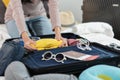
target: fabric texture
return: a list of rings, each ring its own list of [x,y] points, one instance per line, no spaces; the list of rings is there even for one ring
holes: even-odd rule
[[[23,63],[16,61],[14,62],[12,62],[7,68],[5,72],[5,80],[78,80],[76,76],[75,78],[75,76],[71,74],[72,75],[62,74],[54,74],[56,73],[52,74],[53,73],[49,74],[44,74],[38,75],[31,77],[30,78],[30,73],[29,75],[28,71]]]
[[[5,24],[0,24],[0,47],[1,49],[2,45],[6,39],[7,39],[11,38],[7,31]]]
[[[2,1],[3,0],[0,0],[0,24],[3,24],[4,22],[4,16],[6,9]]]
[[[20,37],[19,32],[19,31],[14,20],[12,20],[8,22],[7,21],[6,26],[7,30],[9,35],[10,35],[11,38],[15,38]],[[31,35],[28,29],[27,25],[24,27],[26,28],[26,32],[29,34],[30,37]]]
[[[41,60],[43,59],[42,55],[45,53],[47,52],[45,51],[50,51],[55,55],[58,53],[63,53],[67,51],[74,50],[72,51],[80,52],[91,55],[98,55],[100,56],[96,59],[100,60],[99,59],[101,60],[107,58],[111,59],[111,55],[112,57],[112,58],[116,56],[116,54],[112,52],[107,50],[103,50],[103,47],[91,46],[89,47],[93,49],[90,51],[87,50],[83,51],[75,46],[70,46],[66,47],[59,48],[47,50],[38,51],[35,51],[29,54],[32,54],[23,58],[25,59],[22,60],[22,61],[29,69],[32,74],[39,74],[54,72],[54,73],[56,72],[60,72],[64,73],[68,72],[69,74],[69,70],[72,70],[73,71],[72,69],[78,66],[71,65],[72,66],[70,66],[66,64],[70,64],[80,62],[82,61],[71,59],[67,58],[67,60],[62,61],[65,63],[63,64],[60,63],[62,62],[58,62],[53,59],[49,60]],[[63,70],[57,70],[62,68],[60,67],[58,66],[62,66],[63,65],[63,66],[65,65],[67,66],[63,68],[61,69]],[[78,64],[79,67],[80,65]],[[50,68],[53,67],[55,68]],[[83,64],[84,62],[83,60],[83,62]],[[73,70],[75,71],[77,70]],[[44,68],[45,67],[47,68]],[[69,69],[68,68],[69,66]]]
[[[112,27],[112,26],[107,23],[103,22],[87,22],[89,23],[84,23],[76,25],[74,28],[76,28],[77,32],[76,30],[76,34],[83,35],[81,34],[86,34],[97,33],[101,33],[111,37],[114,37],[114,33]]]
[[[24,54],[24,48],[19,45],[19,43],[16,43],[12,41],[5,41],[7,42],[3,42],[5,43],[3,44],[1,49],[0,50],[0,76],[4,75],[4,72],[7,66],[13,61],[18,61],[16,60],[20,61]]]
[[[64,27],[69,27],[75,25],[75,19],[73,13],[70,11],[61,11],[60,13],[61,25]]]
[[[7,8],[5,16],[5,22],[7,22],[14,19],[16,22],[18,29],[20,33],[20,34],[24,31],[25,31],[27,30],[23,27],[27,24],[25,24],[25,20],[24,16],[28,18],[32,18],[38,16],[46,16],[46,13],[42,2],[40,1],[42,0],[31,0],[34,2],[32,3],[23,4],[22,5],[21,0],[10,0],[10,2]],[[58,4],[58,0],[49,0],[48,3],[50,16],[52,24],[53,29],[56,27],[61,26],[60,22],[59,11]],[[23,10],[22,8],[23,6]]]
[[[32,80],[34,79],[30,78],[30,76],[26,68],[23,63],[19,62],[20,61],[17,61],[10,63],[10,66],[9,64],[5,71],[5,80]]]
[[[45,39],[41,39],[36,41],[36,45],[34,46],[35,45],[30,45],[32,46],[36,48],[38,49],[36,50],[42,50],[49,49],[58,48],[62,43],[62,41],[57,41],[56,39],[48,38],[43,38]]]
[[[31,19],[26,20],[26,23],[30,33],[32,36],[37,36],[44,35],[53,34],[54,32],[52,30],[52,26],[50,22],[47,17],[43,16],[39,16],[35,17]]]
[[[75,39],[67,39],[68,45],[69,46],[73,46],[77,45],[78,42],[79,44],[79,40]]]
[[[10,0],[2,0],[3,4],[4,2],[5,7],[7,7],[9,3]]]
[[[56,72],[60,72],[64,73],[69,72],[69,71],[70,70],[74,67],[76,66],[70,66],[68,71],[68,69],[66,66],[63,71],[59,70],[58,69],[59,65],[65,65],[71,63],[80,62],[72,59],[70,59],[64,60],[64,64],[61,64],[61,63],[54,60],[55,59],[48,60],[46,61],[42,60],[42,54],[43,54],[47,51],[49,50],[35,51],[29,52],[24,50],[23,45],[21,47],[20,43],[21,45],[21,39],[14,39],[13,41],[9,40],[6,41],[3,45],[0,51],[0,75],[3,75],[4,71],[9,64],[14,61],[19,60],[17,61],[22,61],[28,68],[30,70],[31,74],[38,74],[43,73],[41,74],[48,72],[46,73],[50,72],[49,73],[53,71],[54,73]],[[79,52],[81,51],[81,52],[92,55],[99,55],[98,59],[109,58],[113,57],[111,58],[117,57],[117,55],[113,52],[107,50],[103,50],[102,46],[100,49],[100,47],[90,46],[92,49],[91,51],[83,51],[75,46],[70,46],[66,47],[58,48],[54,49],[50,49],[51,52],[56,55],[58,53],[66,52],[67,51],[71,50]],[[53,67],[51,66],[57,66],[53,68],[49,68],[51,67]]]
[[[114,38],[101,33],[90,33],[92,34],[82,35],[80,36],[84,38],[85,38],[91,42],[99,43],[100,44],[104,45],[108,45],[112,43],[114,43],[120,46],[120,41]]]
[[[85,70],[80,74],[79,79],[80,80],[119,80],[120,78],[120,74],[119,76],[120,72],[120,68],[112,66],[106,65],[95,65],[97,66],[93,66]],[[114,71],[114,75],[113,73]]]
[[[36,17],[31,19],[27,19],[26,17],[26,23],[25,27],[27,32],[29,35],[30,36],[36,36],[49,34],[53,34],[52,27],[50,22],[47,17],[42,16],[38,16]],[[9,35],[13,38],[20,37],[18,28],[17,27],[15,20],[12,20],[8,22],[7,21],[6,25]]]
[[[84,23],[76,24],[74,27],[66,29],[67,30],[61,31],[64,32],[74,32],[76,34],[82,36],[80,35],[85,35],[94,33],[98,34],[96,33],[104,34],[108,36],[113,38],[114,36],[114,34],[112,26],[110,24],[103,22],[88,22]]]
[[[61,32],[73,32],[78,35],[90,41],[90,42],[94,42],[104,45],[108,45],[112,43],[114,43],[118,45],[120,45],[120,41],[114,38],[114,34],[112,26],[107,23],[103,22],[86,22],[88,23],[84,23],[78,24],[71,28],[69,28]]]

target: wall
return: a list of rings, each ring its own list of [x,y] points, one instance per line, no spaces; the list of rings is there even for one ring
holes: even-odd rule
[[[83,0],[59,0],[60,2],[60,6],[59,4],[60,10],[61,11],[68,11],[66,10],[70,11],[68,10],[72,11],[75,17],[75,18],[78,22],[82,22],[82,12],[81,7],[83,3]]]

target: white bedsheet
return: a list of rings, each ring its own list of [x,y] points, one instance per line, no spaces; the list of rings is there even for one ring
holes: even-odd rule
[[[3,43],[6,39],[10,38],[10,37],[7,31],[5,24],[0,24],[0,49]]]
[[[7,31],[5,24],[0,24],[0,49],[3,43],[6,39],[10,38],[10,37]],[[0,76],[0,80],[5,80],[4,77],[5,76]]]
[[[107,23],[103,22],[90,22],[86,23],[82,23],[75,26],[76,30],[76,32],[74,33],[81,35],[86,35],[84,34],[88,35],[86,34],[97,33],[104,34],[111,37],[114,37],[114,33],[112,27],[112,26]]]

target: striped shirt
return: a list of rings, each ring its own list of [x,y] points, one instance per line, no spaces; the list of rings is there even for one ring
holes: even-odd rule
[[[7,22],[11,20],[15,20],[16,22],[17,28],[18,26],[19,32],[20,34],[25,31],[26,31],[25,28],[26,25],[25,20],[26,17],[31,18],[35,17],[36,16],[46,16],[46,12],[44,8],[43,4],[41,0],[32,0],[32,3],[28,3],[22,4],[21,0],[10,0],[10,2],[7,8],[5,15],[5,22]],[[55,27],[61,26],[59,12],[58,4],[58,0],[49,0],[48,2],[49,12],[51,20],[51,22],[54,30]]]

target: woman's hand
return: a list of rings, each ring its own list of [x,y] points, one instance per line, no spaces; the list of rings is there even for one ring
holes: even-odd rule
[[[22,34],[22,38],[24,42],[24,47],[29,50],[31,51],[36,50],[38,50],[30,45],[35,45],[36,44],[35,41],[31,40],[27,34],[27,32],[23,32]]]
[[[63,47],[68,46],[67,41],[67,39],[62,37],[60,32],[60,28],[58,27],[56,27],[55,30],[55,39],[59,41],[60,40],[62,40],[63,41],[61,46],[59,47]]]
[[[67,39],[62,37],[61,34],[59,35],[55,35],[55,39],[59,41],[60,40],[62,40],[62,45],[58,46],[60,47],[63,47],[68,46],[67,41]]]

